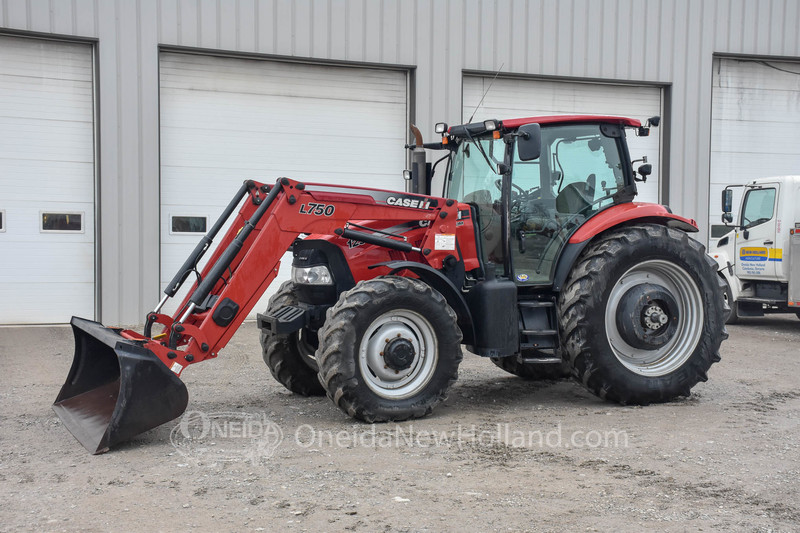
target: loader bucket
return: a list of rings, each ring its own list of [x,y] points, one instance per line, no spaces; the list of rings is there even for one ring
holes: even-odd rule
[[[52,407],[66,427],[87,450],[94,454],[103,453],[113,446],[180,416],[188,404],[188,393],[182,381],[139,341],[130,340],[121,336],[118,329],[106,328],[102,324],[73,316],[71,323],[75,339],[75,354],[68,377]]]

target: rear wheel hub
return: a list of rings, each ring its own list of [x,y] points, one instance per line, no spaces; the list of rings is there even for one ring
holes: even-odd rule
[[[651,283],[642,283],[630,287],[622,296],[619,303],[616,321],[617,328],[622,339],[629,345],[635,348],[649,350],[655,349],[665,345],[672,339],[675,334],[679,320],[679,307],[675,299],[664,286]]]

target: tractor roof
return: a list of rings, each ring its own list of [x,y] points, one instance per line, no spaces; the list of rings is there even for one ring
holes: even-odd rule
[[[640,120],[617,116],[575,115],[558,115],[554,116],[546,116],[509,119],[501,121],[503,127],[509,129],[516,128],[523,125],[533,123],[544,124],[567,123],[579,122],[583,123],[588,122],[600,122],[617,124],[622,126],[637,127],[641,126]]]
[[[509,119],[497,121],[501,129],[515,129],[526,124],[537,123],[543,125],[578,123],[609,123],[616,124],[626,127],[641,127],[641,120],[617,116],[595,115],[556,115],[554,116],[544,116]],[[479,135],[486,132],[485,122],[474,123],[452,126],[448,130],[451,135],[458,137],[466,137],[467,132],[471,135]]]

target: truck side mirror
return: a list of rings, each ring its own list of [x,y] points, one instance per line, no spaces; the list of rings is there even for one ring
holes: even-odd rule
[[[541,130],[540,125],[536,123],[523,125],[519,127],[518,132],[517,150],[521,161],[531,161],[539,158],[541,153]]]
[[[721,206],[723,214],[723,221],[731,222],[732,220],[731,211],[732,213],[732,207],[733,193],[731,189],[727,188],[722,191]]]

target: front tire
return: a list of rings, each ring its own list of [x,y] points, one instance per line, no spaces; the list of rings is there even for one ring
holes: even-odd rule
[[[263,358],[274,378],[286,388],[295,393],[305,396],[321,396],[325,394],[325,390],[318,379],[316,363],[313,357],[316,346],[316,336],[310,331],[305,329],[286,335],[274,335],[266,333],[262,330],[260,339],[262,347]],[[269,310],[276,310],[285,305],[297,305],[297,300],[294,283],[287,280],[269,300]]]
[[[320,348],[316,353],[320,380],[324,385],[329,397],[339,408],[350,416],[369,423],[405,420],[425,416],[446,398],[447,391],[457,378],[458,367],[462,359],[460,343],[462,337],[455,314],[441,294],[419,280],[393,276],[388,276],[360,282],[351,290],[343,293],[336,304],[328,311],[325,324],[319,331]]]
[[[724,325],[725,305],[714,263],[705,253],[703,247],[682,231],[658,225],[644,224],[614,230],[601,237],[584,251],[573,270],[559,298],[561,336],[565,355],[572,364],[575,376],[589,390],[599,397],[625,404],[646,404],[668,401],[680,395],[688,396],[692,387],[707,378],[707,371],[713,363],[720,360],[719,345],[727,336]]]

